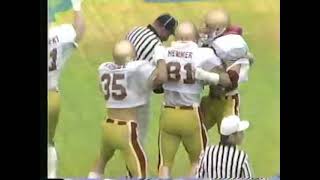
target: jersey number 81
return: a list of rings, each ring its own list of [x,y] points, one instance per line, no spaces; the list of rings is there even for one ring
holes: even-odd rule
[[[107,101],[110,97],[110,92],[111,90],[111,95],[114,100],[122,100],[127,96],[127,92],[125,87],[124,86],[119,83],[121,83],[120,81],[125,79],[125,75],[123,74],[115,74],[111,75],[107,73],[102,75],[101,80],[102,84],[103,84],[102,88],[104,89],[105,94],[105,98]],[[111,83],[112,80],[112,85]]]
[[[169,62],[168,64],[167,62],[168,80],[168,81],[172,81],[176,82],[181,80],[181,76],[180,72],[181,68],[181,64],[178,62]],[[186,78],[183,79],[183,83],[186,84],[194,84],[195,82],[195,80],[192,73],[192,64],[190,63],[188,63],[184,65],[183,68],[186,72]]]

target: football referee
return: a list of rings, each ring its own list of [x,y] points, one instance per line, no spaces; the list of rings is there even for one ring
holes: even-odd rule
[[[163,44],[161,42],[167,41],[172,34],[173,36],[176,26],[178,25],[178,21],[174,17],[167,13],[161,15],[155,19],[153,23],[146,26],[141,26],[133,28],[126,36],[126,40],[129,40],[133,45],[136,51],[137,55],[135,60],[144,60],[151,61],[153,56],[155,47]],[[144,145],[147,130],[149,121],[149,102],[145,105],[141,106],[138,110],[138,125],[140,142]],[[160,88],[159,90],[154,92],[161,92]]]
[[[158,17],[153,23],[146,26],[147,27],[141,27],[143,26],[133,28],[127,35],[126,38],[128,40],[133,44],[137,53],[136,61],[137,60],[146,60],[150,61],[152,58],[155,47],[162,44],[162,42],[167,41],[170,35],[173,35],[176,27],[178,23],[176,19],[172,16],[169,14],[163,14]]]
[[[240,121],[239,117],[234,115],[230,116],[226,117],[222,120],[220,130],[221,135],[220,137],[221,139],[219,144],[217,145],[208,146],[202,154],[201,153],[199,164],[196,175],[197,178],[211,178],[209,179],[224,178],[231,179],[238,178],[252,178],[252,172],[249,165],[248,159],[248,155],[243,150],[239,150],[236,146],[241,144],[243,139],[243,131],[249,127],[249,121]]]

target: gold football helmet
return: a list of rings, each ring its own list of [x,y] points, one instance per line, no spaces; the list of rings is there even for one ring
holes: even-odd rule
[[[113,51],[113,57],[114,61],[118,64],[124,64],[128,62],[133,60],[134,59],[136,55],[135,50],[133,46],[130,42],[126,40],[123,40],[115,44]]]
[[[208,12],[205,16],[204,20],[205,26],[207,29],[208,36],[212,38],[216,37],[220,35],[225,32],[225,31],[230,25],[230,17],[228,13],[225,10],[221,9],[216,9]]]

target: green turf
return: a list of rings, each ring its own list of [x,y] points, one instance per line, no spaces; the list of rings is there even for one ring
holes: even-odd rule
[[[135,26],[148,24],[161,13],[169,12],[180,20],[190,20],[199,25],[201,17],[207,10],[217,7],[223,7],[230,11],[233,22],[243,26],[246,39],[257,60],[250,74],[249,82],[241,86],[241,118],[250,120],[251,126],[247,132],[245,141],[242,147],[248,152],[254,171],[256,176],[270,176],[275,174],[279,171],[280,157],[280,70],[279,33],[279,2],[275,0],[245,0],[239,1],[229,0],[177,3],[144,3],[140,0],[88,0],[84,2],[83,8],[86,18],[87,30],[84,38],[80,45],[79,51],[75,52],[67,63],[62,75],[61,83],[62,99],[62,110],[56,136],[56,144],[60,157],[60,175],[70,177],[86,177],[92,165],[98,151],[101,131],[100,125],[105,116],[104,102],[98,87],[97,67],[104,61],[109,61],[111,57],[110,51],[114,43],[124,37],[125,33]],[[151,121],[147,138],[146,152],[149,160],[149,176],[156,176],[157,154],[157,140],[159,109],[162,97],[154,94],[152,103],[153,117]],[[189,165],[186,154],[181,146],[175,160],[173,175],[177,177],[186,175]],[[106,176],[116,177],[125,175],[124,161],[117,153],[106,168]],[[58,15],[57,24],[71,22],[73,13],[67,12]],[[210,143],[217,143],[216,127],[209,132]]]

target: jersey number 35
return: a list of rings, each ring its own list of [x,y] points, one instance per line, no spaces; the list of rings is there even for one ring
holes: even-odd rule
[[[110,94],[114,100],[122,100],[127,96],[127,92],[125,87],[124,86],[120,84],[120,81],[125,79],[125,76],[126,75],[118,73],[120,74],[112,74],[114,75],[107,74],[103,74],[101,78],[101,82],[104,82],[102,88],[104,89],[105,95],[105,99],[107,100],[110,98]],[[112,80],[112,84],[111,82]]]

